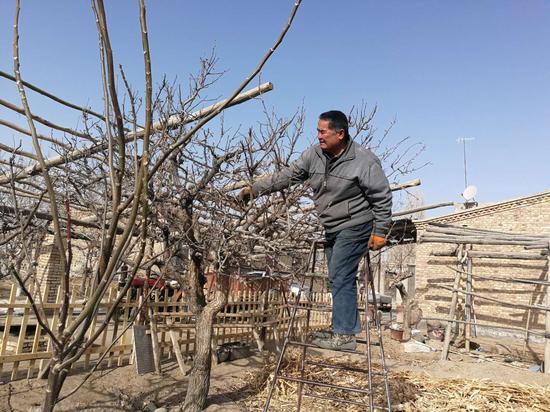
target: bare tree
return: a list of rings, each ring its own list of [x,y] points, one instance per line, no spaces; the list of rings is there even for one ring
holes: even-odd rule
[[[29,130],[5,122],[1,123],[31,137],[33,153],[17,147],[3,147],[15,160],[2,160],[2,196],[10,198],[2,210],[3,218],[2,256],[8,258],[2,265],[2,275],[12,275],[30,301],[37,320],[52,342],[53,355],[49,363],[48,381],[43,407],[43,411],[51,411],[60,398],[65,379],[73,366],[108,325],[137,272],[147,269],[147,246],[151,244],[149,223],[162,196],[152,192],[155,176],[198,136],[205,125],[231,105],[244,101],[266,89],[262,86],[249,93],[241,93],[257,75],[280,44],[291,25],[301,1],[295,3],[288,21],[278,38],[256,67],[225,101],[197,112],[191,110],[203,104],[199,93],[217,79],[217,74],[213,70],[215,58],[204,59],[199,75],[193,78],[188,97],[178,96],[164,83],[153,96],[152,78],[145,5],[143,0],[139,1],[145,84],[143,98],[139,98],[126,82],[122,70],[121,75],[127,87],[130,108],[127,114],[120,102],[114,58],[103,0],[92,0],[92,8],[96,19],[103,85],[104,105],[103,115],[67,102],[23,80],[21,72],[19,48],[19,23],[20,1],[15,2],[14,40],[13,44],[14,76],[4,76],[17,84],[22,107],[6,103],[13,110],[25,116]],[[45,232],[52,234],[62,270],[61,293],[63,297],[59,320],[55,329],[49,327],[37,289],[30,286],[34,280],[31,269],[36,266],[34,241]],[[82,239],[88,242],[87,247],[97,251],[97,260],[93,265],[92,291],[79,315],[72,319],[69,315],[69,299],[71,276],[73,272],[73,239]],[[172,211],[182,219],[181,225],[186,242],[193,246],[192,273],[197,275],[202,269],[202,262],[197,256],[199,242],[189,230],[193,225],[195,216],[190,206],[216,174],[218,164],[229,163],[233,155],[227,152],[208,164],[215,169],[182,196],[182,203]],[[32,113],[27,97],[28,88],[60,103],[83,112],[84,130],[74,130],[59,126]],[[87,337],[91,325],[98,312],[100,302],[107,292],[122,262],[127,263],[130,275],[104,319],[91,336]],[[201,385],[197,386],[200,397],[187,396],[186,410],[202,409],[208,388],[209,374],[205,374]],[[56,139],[40,134],[36,127],[37,123],[65,133],[68,139]],[[48,141],[60,156],[47,158],[42,151],[41,142]],[[194,300],[200,305],[202,291],[195,289]],[[155,113],[170,114],[154,122]],[[215,293],[212,306],[219,307],[219,298]],[[93,230],[96,234],[89,237],[82,228]],[[204,311],[204,317],[212,316],[212,309]],[[208,148],[198,139],[196,147]],[[145,122],[138,126],[138,117]]]

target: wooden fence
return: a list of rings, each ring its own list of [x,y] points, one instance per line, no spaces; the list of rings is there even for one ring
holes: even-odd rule
[[[291,312],[289,298],[281,288],[264,291],[249,289],[232,292],[224,309],[218,314],[214,329],[214,343],[219,344],[238,341],[260,346],[266,341],[273,340],[280,342],[288,326]],[[28,299],[17,296],[17,287],[13,284],[8,301],[0,302],[0,381],[35,377],[52,355],[51,341],[38,324]],[[175,299],[166,292],[160,294],[156,293],[151,301],[146,303],[147,310],[142,309],[138,320],[149,325],[152,318],[158,340],[161,359],[174,356],[174,335],[183,357],[188,356],[194,352],[194,318],[188,307],[184,296]],[[141,290],[129,291],[108,326],[84,354],[78,366],[89,367],[106,351],[110,351],[101,362],[109,367],[133,363],[133,343],[132,328],[128,328],[111,348],[112,341],[127,328],[134,312],[139,306]],[[50,328],[55,329],[59,318],[62,299],[61,292],[57,290],[55,303],[45,303],[50,290],[43,290],[43,300],[41,308]],[[89,338],[104,320],[117,295],[117,289],[113,287],[99,305],[99,309],[87,333]],[[85,295],[73,290],[70,300],[68,324],[80,313],[85,303]],[[330,325],[330,312],[312,312],[309,325],[315,330]],[[317,303],[330,304],[330,293],[310,293],[309,300]],[[305,325],[305,310],[299,310],[296,325],[299,330]]]

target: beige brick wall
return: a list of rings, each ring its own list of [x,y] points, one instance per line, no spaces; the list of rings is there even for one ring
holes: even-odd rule
[[[420,237],[425,231],[426,223],[435,222],[482,229],[530,234],[550,234],[550,192],[513,201],[500,203],[493,206],[475,208],[449,215],[420,222],[417,229]],[[473,288],[475,292],[497,299],[502,302],[529,304],[545,304],[546,289],[542,286],[519,284],[476,279],[476,275],[531,279],[547,279],[547,261],[538,261],[474,258],[472,262],[473,272]],[[432,251],[453,251],[458,246],[449,244],[421,243],[417,245],[416,262],[416,296],[426,316],[443,317],[447,319],[452,292],[438,287],[438,283],[451,287],[456,273],[447,266],[457,268],[457,258],[451,258],[430,256]],[[506,307],[498,303],[475,298],[474,307],[477,321],[481,323],[520,327],[525,327],[528,316],[533,329],[544,329],[545,313],[539,310],[517,309]],[[539,254],[540,250],[525,251],[523,247],[474,245],[472,250]],[[460,288],[465,289],[464,282]]]
[[[61,284],[62,270],[60,258],[58,249],[55,245],[53,236],[47,236],[41,246],[40,255],[38,259],[38,264],[36,276],[42,297],[47,287],[48,291],[46,302],[51,303],[55,302],[58,288]]]

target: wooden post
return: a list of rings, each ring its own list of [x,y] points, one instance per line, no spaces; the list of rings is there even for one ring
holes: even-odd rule
[[[16,297],[17,285],[14,283],[11,288],[10,293],[8,304],[8,307],[5,320],[3,333],[2,340],[0,344],[0,355],[6,354],[9,337],[10,328],[14,311],[14,305],[16,301]],[[0,362],[0,373],[3,369],[3,362]]]
[[[161,374],[161,364],[159,343],[157,329],[155,314],[155,310],[153,305],[149,305],[149,309],[151,338],[155,368],[156,374]],[[157,291],[154,291],[156,300],[154,301],[158,302],[158,295]]]
[[[173,324],[173,319],[167,319],[168,332],[170,339],[172,343],[174,353],[176,357],[179,368],[184,377],[186,375],[185,362],[182,355],[180,346],[178,338],[174,329],[172,328]]]
[[[466,289],[467,293],[465,297],[465,319],[468,323],[465,324],[465,348],[468,353],[470,350],[471,334],[472,328],[471,324],[473,296],[471,295],[472,289],[472,259],[467,253],[467,268]]]
[[[441,360],[447,360],[449,349],[451,337],[451,332],[452,326],[454,322],[455,317],[455,313],[458,299],[458,293],[457,291],[459,287],[461,278],[461,272],[457,271],[455,277],[450,308],[449,314],[449,318],[448,322],[446,326],[445,333],[444,343],[442,351]],[[461,252],[459,249],[458,257],[460,262],[462,256]]]
[[[550,374],[550,311],[546,311],[545,332],[545,344],[544,367],[544,374]],[[546,279],[548,281],[550,281],[550,243],[549,241],[547,250]],[[549,306],[550,304],[550,287],[546,285],[546,305]]]

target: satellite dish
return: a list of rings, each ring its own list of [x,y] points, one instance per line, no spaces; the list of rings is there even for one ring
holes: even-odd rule
[[[476,196],[477,192],[477,187],[473,185],[468,185],[464,190],[462,194],[462,197],[467,201],[471,201]]]

